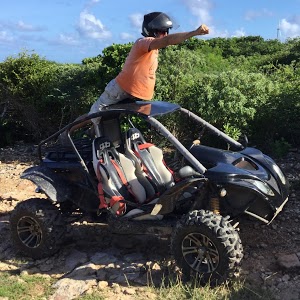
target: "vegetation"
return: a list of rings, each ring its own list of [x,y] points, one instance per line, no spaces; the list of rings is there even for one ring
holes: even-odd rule
[[[207,299],[214,300],[225,299],[238,300],[248,300],[246,299],[256,300],[263,299],[270,300],[274,299],[271,292],[267,288],[249,287],[242,282],[235,282],[229,286],[227,283],[212,289],[208,286],[200,287],[195,286],[191,283],[185,284],[179,280],[176,282],[170,282],[169,284],[158,287],[151,286],[143,288],[143,292],[140,288],[138,294],[131,296],[135,299],[149,299],[150,294],[152,299],[162,299],[183,300],[187,299],[194,300],[203,300]],[[0,298],[15,300],[37,300],[48,299],[54,292],[52,286],[54,282],[53,280],[42,276],[32,275],[19,275],[13,276],[3,272],[0,276]],[[112,292],[110,288],[106,291],[95,290],[92,294],[84,294],[75,299],[86,300],[102,300],[107,299],[106,292]]]
[[[265,40],[257,35],[239,38],[215,38],[205,41],[193,38],[180,45],[161,50],[155,95],[154,99],[160,99],[177,103],[191,110],[236,139],[242,134],[247,134],[252,144],[263,147],[265,151],[277,151],[280,156],[290,147],[299,145],[300,137],[300,70],[299,66],[300,50],[300,39],[292,39],[282,43],[277,40]],[[46,60],[35,53],[24,52],[15,57],[9,57],[0,64],[0,132],[0,146],[12,143],[17,140],[36,141],[48,136],[80,115],[89,111],[90,106],[104,89],[107,83],[120,71],[132,44],[114,44],[106,48],[97,57],[87,58],[80,64],[60,64]],[[188,131],[187,126],[182,125],[183,131]]]
[[[43,299],[51,294],[51,280],[45,278],[41,276],[32,276],[26,275],[16,276],[12,276],[7,273],[2,273],[0,276],[0,298],[3,299],[19,300],[20,299],[25,300],[29,300],[36,299],[34,300]]]

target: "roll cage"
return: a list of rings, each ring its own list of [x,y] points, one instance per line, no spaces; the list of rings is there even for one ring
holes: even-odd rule
[[[124,103],[109,106],[96,113],[90,114],[80,120],[74,121],[44,140],[39,144],[37,149],[40,161],[43,161],[41,147],[52,139],[57,138],[62,133],[66,131],[71,146],[78,157],[79,161],[86,171],[89,171],[85,163],[72,140],[70,133],[71,128],[77,125],[84,125],[91,122],[92,119],[102,117],[107,119],[111,118],[112,119],[116,118],[123,114],[138,116],[142,118],[162,134],[167,140],[173,144],[176,148],[194,168],[198,172],[202,174],[205,173],[206,169],[182,144],[181,142],[177,140],[165,126],[155,118],[160,116],[170,114],[176,111],[181,111],[216,135],[223,139],[229,144],[240,150],[244,148],[241,144],[231,138],[201,118],[190,111],[181,107],[177,104],[161,101],[138,101],[134,102]]]

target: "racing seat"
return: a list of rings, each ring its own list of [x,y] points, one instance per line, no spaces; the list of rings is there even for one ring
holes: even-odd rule
[[[135,128],[132,128],[127,131],[126,136],[126,148],[125,152],[128,158],[132,159],[135,163],[136,169],[140,171],[143,170],[148,176],[150,180],[154,185],[157,192],[161,193],[175,184],[174,181],[173,175],[171,171],[164,162],[162,150],[150,143],[147,143],[139,130]]]
[[[98,137],[93,142],[93,166],[98,179],[98,189],[100,201],[100,205],[99,208],[112,208],[117,215],[123,215],[126,211],[126,203],[131,202],[139,205],[148,202],[153,199],[155,192],[151,185],[141,173],[136,174],[134,163],[123,154],[118,152],[111,141],[105,137]]]

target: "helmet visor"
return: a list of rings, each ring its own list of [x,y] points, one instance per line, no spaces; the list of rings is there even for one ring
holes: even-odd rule
[[[160,13],[159,15],[154,18],[148,24],[148,28],[154,30],[156,30],[162,32],[166,32],[170,29],[173,28],[173,23],[171,19],[166,15],[164,13]]]

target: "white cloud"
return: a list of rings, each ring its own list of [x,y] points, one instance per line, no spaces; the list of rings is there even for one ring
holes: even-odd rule
[[[30,24],[27,24],[21,20],[15,25],[15,28],[20,31],[27,31],[31,32],[36,31],[40,31],[44,30],[43,28],[39,26],[35,26]]]
[[[4,43],[14,42],[12,41],[14,41],[14,37],[6,31],[0,31],[0,41]]]
[[[23,21],[19,21],[17,25],[17,27],[21,30],[28,31],[32,31],[33,29],[33,25],[27,24],[26,25]]]
[[[139,29],[142,27],[143,19],[144,15],[139,13],[135,13],[137,14],[133,14],[129,16],[130,21],[132,26]]]
[[[239,28],[241,29],[237,29],[233,34],[232,37],[242,37],[246,36],[246,32],[245,32],[244,28]]]
[[[246,32],[245,32],[244,28],[241,28],[236,30],[232,33],[231,33],[226,29],[224,29],[220,30],[215,27],[216,26],[212,26],[214,25],[210,26],[210,30],[209,37],[212,38],[220,37],[221,38],[237,37],[241,37],[246,36]]]
[[[79,41],[75,38],[69,35],[61,34],[60,33],[59,38],[57,42],[62,45],[76,46],[79,45]]]
[[[89,0],[91,1],[87,1],[87,3],[85,5],[85,9],[89,9],[93,6],[100,2],[100,0]]]
[[[23,32],[36,32],[45,30],[45,28],[41,26],[37,26],[30,24],[23,22],[25,21],[20,20],[17,22],[1,22],[0,27],[0,28],[4,28],[11,31],[16,32],[16,31]]]
[[[122,40],[132,40],[136,37],[134,35],[129,33],[123,32],[119,34],[121,35],[120,36]]]
[[[213,18],[211,15],[211,11],[213,8],[213,1],[211,0],[182,0],[183,3],[187,6],[190,11],[192,15],[196,16],[198,18],[198,22],[199,24],[204,23],[208,25],[210,31],[209,36],[210,38],[217,37],[226,38],[231,36],[232,37],[241,37],[246,35],[246,34],[243,28],[235,30],[233,34],[230,34],[228,30],[226,29],[219,30],[216,27],[213,23]],[[265,15],[272,14],[266,10],[262,10]]]
[[[229,34],[228,30],[219,30],[214,27],[216,26],[210,26],[209,29],[210,30],[209,37],[211,38],[218,37],[225,38],[229,36]]]
[[[18,40],[20,40],[27,43],[27,42],[31,41],[29,42],[46,42],[48,41],[46,37],[41,35],[31,34],[29,34],[25,33],[27,34],[22,34],[18,35]]]
[[[81,35],[88,38],[95,39],[107,39],[111,37],[111,32],[107,30],[99,19],[98,19],[92,14],[85,10],[80,13],[79,23],[78,26],[78,30],[80,34]]]
[[[254,20],[258,18],[265,17],[271,17],[275,14],[273,12],[264,8],[260,11],[256,11],[250,10],[245,13],[245,20],[250,21]]]
[[[279,23],[279,27],[284,37],[289,38],[294,38],[300,36],[300,21],[298,17],[291,21],[284,19],[282,19]]]
[[[201,23],[211,24],[212,20],[212,18],[210,14],[210,11],[212,7],[212,4],[210,0],[183,0],[182,2],[187,6],[191,13],[199,19],[198,21]]]

